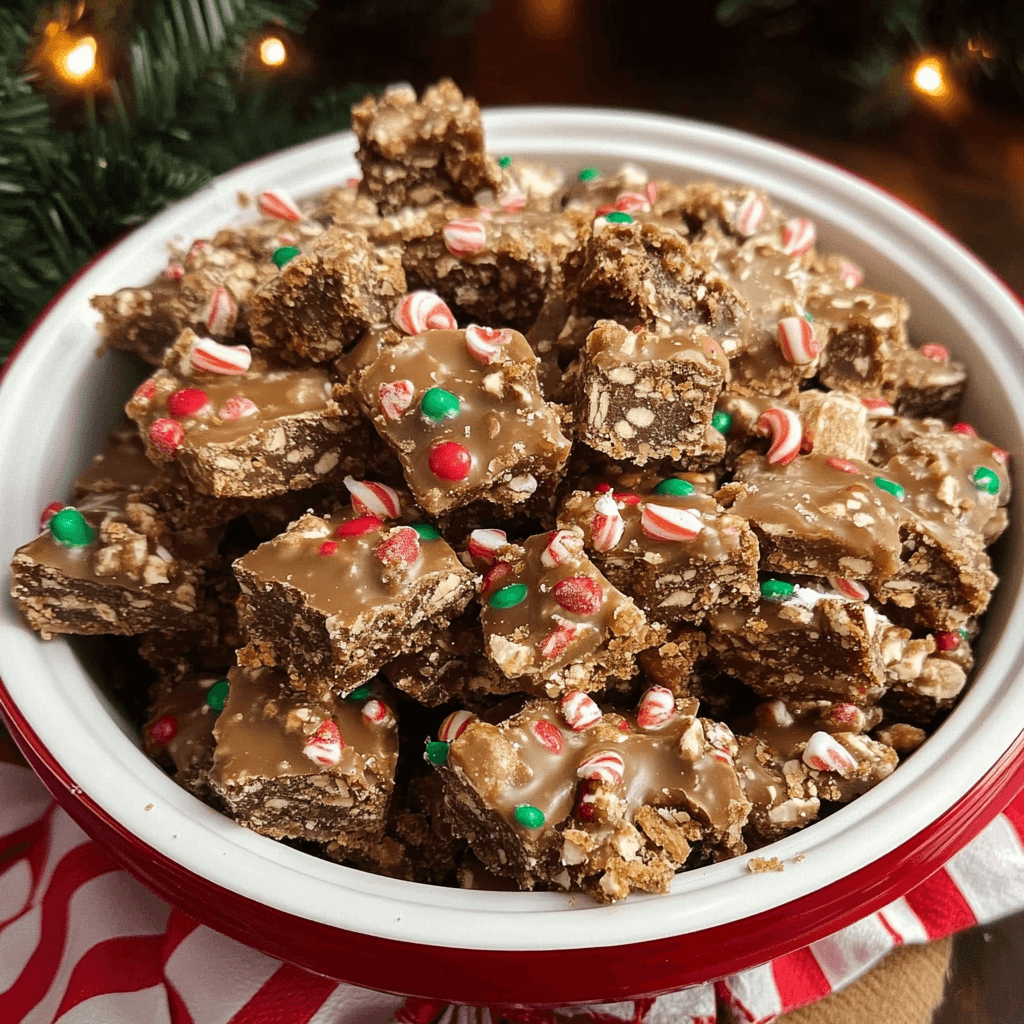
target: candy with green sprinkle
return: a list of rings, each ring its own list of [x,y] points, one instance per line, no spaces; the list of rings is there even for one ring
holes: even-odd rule
[[[66,507],[55,513],[49,520],[49,527],[51,535],[54,541],[63,546],[70,548],[78,548],[87,546],[94,538],[95,532],[78,510],[72,507]]]
[[[528,589],[526,585],[521,583],[514,583],[501,588],[492,595],[489,602],[492,607],[500,609],[506,609],[514,607],[523,602],[527,598]]]
[[[460,411],[460,402],[456,395],[451,392],[439,387],[430,387],[423,395],[420,405],[421,411],[424,417],[432,421],[437,422],[457,417]]]
[[[578,174],[578,181],[585,182],[596,180],[601,176],[601,172],[599,168],[594,166],[589,166],[581,169]]]
[[[975,469],[972,477],[972,481],[978,490],[993,495],[997,494],[1000,486],[998,475],[987,467],[980,466]]]
[[[764,580],[760,587],[761,596],[765,599],[771,601],[782,601],[792,596],[795,588],[793,584],[785,581],[774,579]]]
[[[545,823],[545,815],[540,809],[533,805],[529,804],[521,804],[516,806],[514,811],[516,822],[525,828],[534,829],[540,828]]]
[[[901,501],[905,498],[905,490],[899,483],[892,481],[880,476],[876,476],[873,481],[875,486],[896,498]]]
[[[423,522],[411,524],[411,528],[416,531],[421,540],[430,541],[439,539],[441,534],[433,525]]]
[[[612,211],[604,215],[606,220],[613,223],[623,223],[628,224],[633,222],[633,218],[630,214],[620,211]]]
[[[373,695],[372,689],[369,685],[365,684],[356,688],[346,695],[344,699],[350,701],[365,701]]]
[[[443,765],[447,762],[450,744],[445,741],[428,741],[425,746],[425,759],[430,763],[436,765]]]
[[[714,413],[712,417],[711,424],[715,430],[724,435],[731,429],[732,421],[732,416],[727,412],[720,410]]]
[[[512,160],[511,156],[506,155],[501,157],[498,161],[499,166],[503,168],[507,167],[511,164]]]
[[[209,689],[206,696],[206,704],[215,712],[220,713],[224,708],[229,692],[229,683],[226,678],[222,678],[213,683]]]
[[[677,478],[668,478],[658,483],[654,489],[654,493],[658,495],[665,495],[687,497],[695,494],[695,488],[690,482]]]
[[[275,250],[271,258],[277,267],[281,268],[291,260],[300,254],[300,250],[293,246],[282,246]]]

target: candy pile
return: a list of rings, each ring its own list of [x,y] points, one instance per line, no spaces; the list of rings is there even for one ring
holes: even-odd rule
[[[478,106],[445,80],[419,96],[399,85],[353,109],[361,178],[298,203],[277,189],[256,196],[257,219],[192,242],[154,282],[94,298],[105,342],[150,364],[109,444],[14,557],[12,595],[40,635],[108,634],[112,661],[133,659],[121,696],[145,678],[143,746],[183,787],[248,828],[369,871],[435,884],[583,891],[604,902],[668,887],[676,871],[763,847],[876,785],[925,740],[967,684],[978,626],[996,582],[986,550],[1007,526],[1008,456],[957,418],[966,375],[943,347],[908,342],[906,302],[867,287],[853,262],[817,251],[814,223],[784,214],[755,188],[653,181],[640,169],[562,171],[486,151]]]

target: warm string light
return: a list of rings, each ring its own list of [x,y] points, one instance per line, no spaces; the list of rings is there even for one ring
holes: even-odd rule
[[[259,47],[259,53],[262,63],[269,67],[279,67],[287,61],[287,52],[283,41],[275,36],[270,36],[263,39]]]
[[[919,61],[913,70],[912,79],[914,87],[917,91],[935,99],[940,99],[949,94],[949,85],[945,67],[939,59],[934,57],[928,57]]]
[[[49,22],[43,30],[44,39],[36,62],[48,65],[54,75],[69,85],[87,88],[96,88],[103,81],[97,53],[98,47],[96,37],[69,30],[56,22]]]

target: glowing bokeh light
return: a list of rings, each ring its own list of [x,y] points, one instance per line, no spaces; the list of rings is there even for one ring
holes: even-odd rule
[[[287,55],[285,47],[282,41],[276,37],[267,37],[260,43],[260,58],[265,65],[272,67],[280,66],[286,61]]]
[[[66,53],[63,59],[63,70],[66,75],[73,80],[80,80],[85,78],[93,72],[96,66],[96,42],[93,37],[89,36],[84,38],[76,45]]]
[[[943,64],[936,58],[931,57],[921,60],[914,69],[912,79],[915,89],[924,94],[936,98],[943,98],[949,93],[949,86]]]

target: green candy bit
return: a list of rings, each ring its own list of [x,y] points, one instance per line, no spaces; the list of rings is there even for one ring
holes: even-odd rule
[[[365,701],[373,696],[372,688],[365,684],[358,687],[347,694],[344,699],[350,701]]]
[[[507,155],[502,157],[498,161],[499,166],[503,168],[508,167],[512,162],[512,157]]]
[[[458,398],[452,393],[442,388],[432,387],[425,392],[421,400],[420,407],[424,417],[436,422],[457,417],[460,412],[460,403]]]
[[[695,489],[693,485],[685,480],[674,478],[668,478],[658,483],[654,489],[654,493],[658,495],[679,496],[686,497],[695,494]]]
[[[430,763],[436,765],[443,765],[447,762],[450,744],[445,741],[428,741],[425,746],[425,759]]]
[[[206,696],[206,704],[213,710],[218,713],[222,711],[225,705],[229,692],[229,682],[225,677],[216,681],[209,689]]]
[[[281,268],[291,260],[300,254],[300,250],[293,246],[283,246],[275,250],[271,258],[277,267]]]
[[[996,473],[986,467],[980,466],[975,469],[972,478],[973,483],[978,490],[993,495],[997,494],[1000,486],[998,476]]]
[[[795,589],[793,584],[785,581],[774,579],[770,579],[763,582],[760,587],[761,596],[767,600],[772,601],[782,601],[791,596]]]
[[[873,482],[875,486],[901,501],[905,498],[905,490],[900,484],[879,476],[874,478]]]
[[[601,172],[599,168],[594,166],[589,166],[581,169],[578,174],[578,181],[585,182],[596,180],[601,176]]]
[[[429,523],[422,522],[411,524],[411,528],[415,530],[421,539],[427,541],[431,541],[439,539],[441,535],[437,529]]]
[[[712,426],[715,430],[724,435],[731,429],[732,421],[732,416],[727,412],[719,410],[715,412],[712,417]]]
[[[52,516],[49,522],[49,527],[52,537],[58,544],[70,548],[77,548],[84,547],[91,543],[96,533],[77,509],[69,507],[59,511]]]
[[[955,631],[961,637],[963,641],[967,642],[969,639],[969,633],[967,629],[961,627]]]
[[[804,312],[803,315],[804,319],[811,323],[815,323],[815,319],[812,314],[808,312]]]
[[[627,224],[633,222],[633,218],[630,214],[620,211],[612,211],[604,215],[605,220],[614,223],[623,223]]]
[[[515,583],[501,588],[492,595],[489,602],[492,607],[500,609],[506,609],[511,608],[523,602],[527,598],[528,589],[525,584]]]
[[[522,804],[515,807],[514,815],[517,823],[525,828],[534,829],[540,828],[545,822],[545,815],[540,809],[533,805],[529,804]]]

